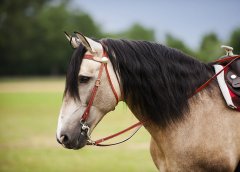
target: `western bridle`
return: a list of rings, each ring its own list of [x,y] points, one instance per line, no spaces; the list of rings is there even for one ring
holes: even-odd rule
[[[91,140],[90,133],[90,129],[86,122],[89,117],[89,113],[96,95],[98,89],[101,84],[101,79],[103,72],[104,68],[112,91],[115,97],[116,101],[116,105],[118,104],[119,100],[119,98],[111,80],[108,70],[107,64],[109,59],[107,53],[104,51],[102,58],[95,58],[93,55],[85,54],[83,58],[84,59],[92,60],[101,63],[98,75],[91,93],[91,95],[86,108],[82,116],[80,121],[81,125],[82,125],[81,130],[86,132],[88,138],[87,143],[87,145],[104,146],[110,146],[119,144],[124,142],[130,139],[133,135],[137,133],[138,130],[142,127],[143,123],[144,122],[138,122],[123,130],[119,132],[95,141]],[[211,78],[198,88],[196,90],[192,96],[198,93],[208,86],[222,71],[231,64],[237,59],[240,58],[240,56],[230,56],[225,58],[218,60],[213,63],[214,64],[225,62],[228,62],[223,69],[211,77]],[[100,144],[103,142],[118,136],[130,130],[134,129],[135,128],[137,129],[127,138],[119,142],[108,144]],[[120,83],[118,79],[118,83],[120,87]]]
[[[142,125],[141,121],[117,133],[104,138],[100,139],[96,141],[91,140],[90,133],[90,129],[86,122],[89,117],[90,114],[89,113],[92,106],[98,89],[101,84],[101,79],[103,72],[104,68],[106,73],[106,74],[109,84],[114,95],[116,100],[116,105],[118,104],[119,100],[118,94],[117,93],[114,87],[111,79],[110,76],[107,65],[109,59],[105,51],[104,52],[102,58],[95,58],[93,55],[85,54],[83,58],[84,59],[92,60],[97,62],[101,63],[98,75],[91,93],[90,98],[88,102],[87,106],[81,118],[80,123],[82,125],[81,130],[85,131],[87,135],[88,139],[87,143],[88,145],[103,146],[107,146],[116,145],[124,142],[128,140],[139,130]],[[128,138],[116,143],[108,144],[100,144],[100,143],[115,137],[124,133],[136,127],[138,127]],[[118,79],[118,83],[120,87],[120,83]]]
[[[89,112],[94,100],[98,89],[101,84],[101,79],[103,71],[104,68],[105,70],[107,75],[108,81],[111,87],[111,88],[116,100],[116,104],[118,104],[119,99],[117,94],[116,90],[115,90],[110,77],[107,66],[107,59],[104,59],[108,57],[104,56],[102,58],[103,60],[101,61],[95,60],[93,56],[91,55],[86,55],[82,58],[96,61],[101,63],[101,64],[97,78],[95,82],[95,84],[92,91],[88,104],[83,114],[81,119],[82,121],[86,121],[87,120],[89,116]]]

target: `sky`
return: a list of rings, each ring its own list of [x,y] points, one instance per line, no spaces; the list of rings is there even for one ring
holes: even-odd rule
[[[169,33],[178,38],[186,43],[186,45],[192,48],[198,48],[204,35],[208,33],[215,32],[223,42],[229,39],[230,34],[235,28],[240,27],[240,0],[116,0],[73,0],[72,5],[76,8],[82,9],[91,15],[98,24],[100,24],[104,32],[119,32],[129,28],[133,23],[139,23],[148,28],[154,29],[156,36],[158,42],[164,42],[165,35]]]

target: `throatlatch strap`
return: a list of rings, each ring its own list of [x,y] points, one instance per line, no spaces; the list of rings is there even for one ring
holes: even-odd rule
[[[109,83],[111,87],[113,93],[116,99],[116,105],[119,101],[119,100],[116,90],[115,90],[113,85],[108,71],[107,64],[105,64],[105,69]]]

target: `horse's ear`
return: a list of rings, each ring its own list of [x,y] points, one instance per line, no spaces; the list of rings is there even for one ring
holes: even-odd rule
[[[85,36],[81,33],[77,32],[73,32],[75,33],[77,37],[88,51],[92,54],[96,55],[101,56],[103,51],[102,46],[101,44]]]
[[[73,48],[77,48],[80,44],[80,42],[78,38],[70,36],[67,32],[64,32],[66,37],[70,43]]]

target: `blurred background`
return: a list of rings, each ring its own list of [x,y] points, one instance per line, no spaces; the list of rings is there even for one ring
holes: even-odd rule
[[[226,53],[220,49],[220,45],[225,44],[234,47],[235,54],[240,54],[240,33],[239,0],[206,0],[196,1],[184,0],[180,1],[176,0],[165,1],[161,0],[143,1],[132,0],[110,1],[90,0],[86,1],[82,0],[1,0],[0,5],[0,171],[80,171],[84,172],[101,171],[137,171],[152,172],[156,171],[149,153],[149,143],[150,137],[143,128],[132,140],[122,145],[108,148],[101,148],[87,147],[78,151],[64,149],[56,143],[55,138],[56,125],[64,88],[65,75],[70,58],[73,51],[63,33],[65,31],[72,33],[77,30],[90,37],[98,39],[105,38],[117,38],[154,41],[180,50],[204,62],[211,62]],[[135,122],[136,120],[125,105],[120,103],[116,110],[108,115],[95,130],[92,137],[97,138],[111,134]]]

